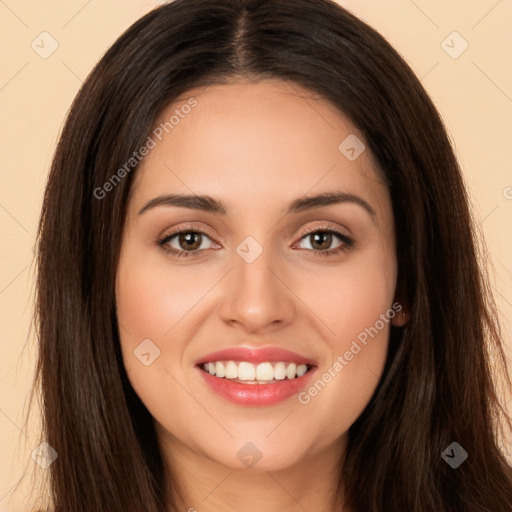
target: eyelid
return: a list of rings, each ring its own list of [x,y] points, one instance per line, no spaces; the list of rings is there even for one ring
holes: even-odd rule
[[[162,246],[165,250],[172,251],[188,256],[197,256],[206,249],[190,251],[171,249],[165,249],[165,247],[171,239],[183,233],[192,232],[200,234],[209,238],[213,244],[220,245],[210,233],[208,229],[199,228],[190,224],[185,224],[173,230],[168,234],[162,236],[157,239],[157,245]],[[353,246],[355,241],[352,236],[344,233],[342,228],[337,226],[335,227],[324,222],[323,224],[303,229],[293,245],[301,242],[311,234],[319,232],[328,232],[339,238],[342,242],[342,246],[347,249]],[[328,255],[334,255],[337,251],[332,249],[324,251],[313,250],[306,251],[317,254]],[[344,229],[350,232],[346,227]]]
[[[159,237],[161,239],[166,238],[177,235],[184,232],[195,232],[203,234],[208,236],[213,242],[215,237],[214,237],[208,228],[198,227],[191,224],[185,224],[175,228],[171,229],[168,234],[164,234]]]
[[[304,229],[299,236],[300,240],[301,239],[310,234],[314,233],[318,231],[331,231],[338,232],[342,235],[349,238],[352,236],[350,230],[339,226],[330,225],[324,222],[323,224],[309,228]],[[344,233],[343,230],[347,231],[349,233]]]
[[[341,234],[347,237],[351,237],[351,233],[349,229],[337,226],[330,225],[324,222],[323,224],[301,230],[299,235],[297,235],[299,239],[301,239],[308,235],[322,230],[339,232],[344,230],[349,233],[345,233],[341,232]],[[196,232],[207,235],[211,240],[215,242],[215,237],[211,234],[207,228],[200,228],[191,224],[184,224],[177,228],[172,230],[167,234],[160,236],[159,239],[162,239],[177,235],[183,232],[190,231]]]

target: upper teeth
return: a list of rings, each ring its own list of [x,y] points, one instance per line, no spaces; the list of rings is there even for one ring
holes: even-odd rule
[[[222,378],[233,379],[237,379],[245,381],[263,381],[282,380],[286,378],[291,379],[304,375],[308,369],[308,365],[304,364],[296,365],[295,363],[279,362],[275,363],[265,362],[257,364],[253,364],[249,362],[221,361],[203,363],[203,369],[212,375]]]

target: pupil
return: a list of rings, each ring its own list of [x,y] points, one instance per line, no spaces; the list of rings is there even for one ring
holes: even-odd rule
[[[194,240],[195,238],[200,236],[200,234],[196,233],[185,233],[180,235],[180,245],[181,243],[184,248],[193,249],[197,249],[200,244],[201,243],[197,244],[197,240],[195,243]],[[189,245],[191,242],[193,246]]]
[[[329,233],[322,232],[318,232],[313,235],[314,241],[313,245],[317,243],[317,239],[320,238],[326,238],[327,242],[327,246],[326,247],[324,243],[324,247],[320,247],[320,249],[324,249],[329,247],[331,241],[332,235]]]
[[[330,233],[323,232],[319,232],[312,235],[314,240],[313,245],[320,245],[316,250],[324,249],[329,247],[332,237]],[[196,238],[200,237],[200,233],[185,233],[180,235],[180,242],[184,247],[188,246],[189,249],[197,249],[198,245]],[[323,244],[320,240],[322,239],[324,240]]]

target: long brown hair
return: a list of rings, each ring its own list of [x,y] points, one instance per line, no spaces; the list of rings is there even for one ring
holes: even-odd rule
[[[136,166],[102,199],[96,194],[145,142],[159,114],[171,101],[194,87],[244,78],[256,80],[275,77],[304,87],[333,103],[359,129],[389,185],[396,225],[399,293],[410,314],[408,324],[402,329],[391,328],[387,365],[370,403],[350,429],[346,456],[339,468],[340,494],[343,485],[346,503],[354,512],[512,511],[512,472],[500,448],[500,433],[511,422],[500,402],[490,363],[497,367],[502,383],[511,389],[497,315],[483,265],[464,182],[442,121],[423,87],[403,59],[376,31],[330,0],[177,0],[153,10],[135,23],[112,45],[87,78],[71,107],[51,166],[38,231],[36,320],[39,349],[35,384],[41,387],[45,439],[60,455],[50,467],[52,499],[57,512],[176,511],[180,499],[175,476],[165,471],[151,416],[130,385],[121,359],[114,284],[127,203]],[[468,453],[468,459],[454,470],[441,455],[455,441]]]

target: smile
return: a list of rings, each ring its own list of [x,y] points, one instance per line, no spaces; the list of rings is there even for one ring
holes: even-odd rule
[[[222,398],[237,405],[252,406],[268,406],[282,402],[299,393],[306,386],[319,366],[315,360],[282,348],[269,346],[256,348],[239,346],[226,349],[208,354],[196,361],[196,369],[209,391]]]
[[[264,384],[275,383],[287,379],[291,380],[301,377],[311,369],[311,365],[303,364],[298,365],[292,362],[264,362],[257,364],[245,361],[236,362],[234,361],[216,361],[212,362],[203,363],[202,369],[209,374],[218,378],[228,379],[237,382],[247,384]]]

